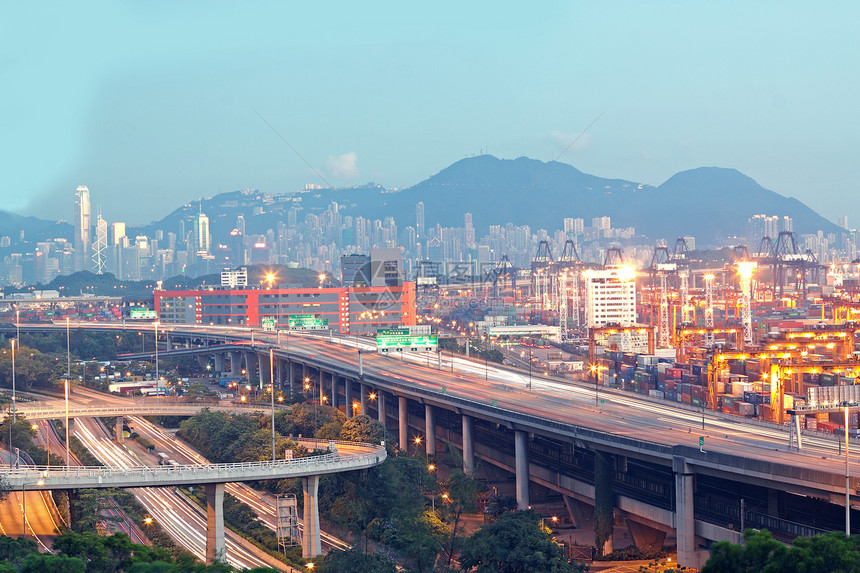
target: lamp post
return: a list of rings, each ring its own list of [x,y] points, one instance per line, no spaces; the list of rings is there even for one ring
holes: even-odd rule
[[[64,386],[65,412],[65,435],[66,457],[66,467],[70,467],[70,440],[69,413],[70,378],[70,326],[69,315],[66,316],[67,336],[67,374]]]
[[[22,483],[22,523],[23,535],[26,540],[27,534],[27,529],[26,506],[26,485],[35,485],[40,486],[44,485],[44,481],[40,479],[33,484]]]
[[[846,406],[844,410],[845,442],[845,494],[846,498],[845,505],[845,530],[846,536],[850,536],[851,532],[850,523],[850,480],[848,431],[849,419],[848,407]]]
[[[156,395],[160,396],[161,385],[160,381],[159,372],[159,366],[158,343],[158,328],[159,324],[157,320],[152,324],[154,324],[155,336],[155,365],[156,373],[155,371],[156,379]]]
[[[275,440],[276,442],[275,433],[275,399],[274,386],[273,349],[270,347],[270,364],[271,386],[271,427],[272,449],[272,461],[276,461]]]
[[[12,397],[13,419],[13,425],[16,421],[16,413],[17,409],[16,402],[16,380],[15,357],[15,346],[16,340],[14,339],[10,341],[11,345],[12,378]]]

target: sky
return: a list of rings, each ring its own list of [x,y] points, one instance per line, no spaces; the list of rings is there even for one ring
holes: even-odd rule
[[[154,2],[5,2],[0,9],[0,141],[0,209],[43,218],[72,220],[75,187],[88,185],[93,206],[108,220],[145,225],[198,198],[249,187],[272,193],[295,191],[308,183],[344,186],[375,182],[390,188],[412,186],[466,156],[487,153],[504,158],[558,159],[590,174],[658,185],[679,171],[704,166],[734,167],[773,191],[800,199],[831,220],[848,214],[850,226],[859,226],[860,132],[857,99],[860,88],[860,43],[856,31],[860,10],[858,2],[729,1],[401,2]]]

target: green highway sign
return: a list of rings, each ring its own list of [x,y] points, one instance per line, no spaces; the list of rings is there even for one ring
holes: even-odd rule
[[[382,336],[409,336],[409,329],[377,329],[377,337]]]
[[[386,350],[404,348],[425,348],[438,346],[438,337],[435,335],[411,335],[407,334],[389,335],[377,335],[376,342],[378,350]]]
[[[265,330],[276,330],[276,317],[272,316],[264,316],[260,318],[261,327]]]
[[[157,311],[140,308],[132,308],[129,312],[129,318],[134,319],[157,319]]]
[[[443,386],[442,388],[442,392],[443,394],[447,393],[447,389],[446,386]]]
[[[306,314],[300,315],[288,315],[288,324],[289,328],[305,329],[308,328],[324,328],[328,326],[328,320],[319,318],[316,315]]]
[[[703,436],[700,436],[699,439],[699,445],[701,449],[704,445],[705,439]]]

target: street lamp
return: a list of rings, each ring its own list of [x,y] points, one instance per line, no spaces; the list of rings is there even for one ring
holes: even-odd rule
[[[64,386],[65,408],[65,425],[66,467],[70,467],[70,440],[69,413],[70,376],[70,328],[69,315],[66,316],[67,336],[67,374]]]
[[[846,486],[845,493],[846,497],[845,504],[845,526],[846,536],[850,536],[850,505],[849,501],[850,497],[850,480],[849,457],[849,449],[848,432],[849,418],[848,407],[845,405],[844,412],[845,440],[845,470]]]
[[[12,397],[13,419],[13,425],[16,421],[16,380],[15,357],[15,346],[16,340],[14,339],[10,341],[11,347],[12,375]]]
[[[271,387],[271,421],[272,453],[272,461],[276,461],[275,440],[276,442],[275,433],[275,397],[274,386],[273,349],[270,347],[270,365]]]
[[[40,479],[33,484],[22,483],[22,524],[23,534],[26,539],[27,535],[27,529],[26,506],[26,485],[36,485],[40,487],[44,485],[44,480]]]

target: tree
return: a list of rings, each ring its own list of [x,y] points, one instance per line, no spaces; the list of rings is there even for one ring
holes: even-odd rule
[[[539,518],[532,510],[504,513],[496,522],[486,525],[469,538],[465,544],[460,557],[460,562],[463,570],[478,573],[583,573],[588,570],[586,565],[568,561],[564,554],[563,548],[555,542],[551,535],[540,527]]]
[[[35,553],[28,556],[24,561],[20,570],[21,573],[43,573],[49,571],[53,573],[85,573],[87,569],[86,564],[80,558],[63,555],[56,555]]]
[[[334,550],[327,555],[319,567],[320,573],[340,573],[350,571],[366,573],[396,573],[397,569],[395,562],[385,555],[378,553],[366,553],[355,547],[346,551]]]
[[[385,439],[387,443],[391,441],[390,435],[384,427],[381,422],[367,415],[363,414],[348,419],[343,425],[341,432],[341,439],[347,441],[361,442],[366,443],[379,444]]]
[[[445,551],[447,555],[447,569],[450,570],[454,555],[459,550],[461,538],[457,536],[462,533],[460,526],[460,520],[463,513],[473,513],[476,509],[478,493],[485,487],[478,482],[470,475],[456,468],[448,477],[443,484],[443,498],[446,502],[441,505],[442,512],[448,516],[448,520],[451,524],[450,535]]]
[[[744,532],[744,544],[740,545],[727,542],[718,542],[713,546],[710,558],[703,568],[701,573],[807,573],[819,571],[835,572],[840,571],[848,572],[860,570],[860,540],[857,536],[847,537],[841,532],[833,532],[823,535],[807,538],[796,538],[790,548],[774,539],[769,532],[749,529]]]

